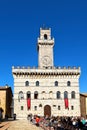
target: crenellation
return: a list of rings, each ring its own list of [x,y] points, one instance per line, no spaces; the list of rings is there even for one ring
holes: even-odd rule
[[[18,66],[16,67],[12,66],[12,69],[17,69],[23,71],[21,70],[25,71],[23,70],[29,70],[27,69],[32,70],[30,69],[34,70],[32,69],[37,70],[39,70],[39,68],[42,72],[43,68],[45,70],[51,69],[52,70],[74,70],[72,69],[77,70],[78,70],[78,71],[82,69],[79,67],[69,67],[71,66],[65,67],[66,66],[62,67],[58,66],[59,67],[51,66],[46,67],[42,68],[38,67],[40,66],[36,67],[34,66],[30,68],[29,66],[26,67],[22,66]]]

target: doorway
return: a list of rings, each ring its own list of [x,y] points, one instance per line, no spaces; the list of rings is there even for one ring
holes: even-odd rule
[[[45,105],[44,108],[44,116],[48,115],[50,118],[51,114],[51,107],[49,105]]]

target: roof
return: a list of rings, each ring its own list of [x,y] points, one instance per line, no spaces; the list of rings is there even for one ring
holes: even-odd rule
[[[87,97],[87,93],[80,93],[80,95]]]
[[[5,90],[11,87],[7,86],[0,86],[0,90]]]
[[[6,85],[7,86],[0,86],[0,91],[5,90],[5,91],[9,89],[10,89],[10,90],[12,94],[13,95],[11,87],[10,87]]]

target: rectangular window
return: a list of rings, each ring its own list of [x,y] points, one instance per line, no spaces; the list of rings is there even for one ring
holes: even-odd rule
[[[56,107],[56,105],[53,105],[53,107]]]
[[[58,106],[58,110],[60,110],[60,106]]]
[[[25,107],[21,106],[21,110],[25,109],[23,108]]]
[[[34,110],[37,110],[37,106],[34,106]]]
[[[74,110],[74,106],[71,106],[71,110]]]

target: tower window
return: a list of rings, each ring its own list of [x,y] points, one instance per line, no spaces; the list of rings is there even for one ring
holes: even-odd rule
[[[55,81],[55,86],[58,86],[58,81]]]
[[[29,81],[26,81],[25,84],[25,86],[29,86]]]
[[[67,86],[71,86],[71,82],[69,80],[67,83]]]
[[[39,81],[36,81],[36,86],[39,86]]]
[[[44,40],[47,40],[47,34],[44,34]]]

